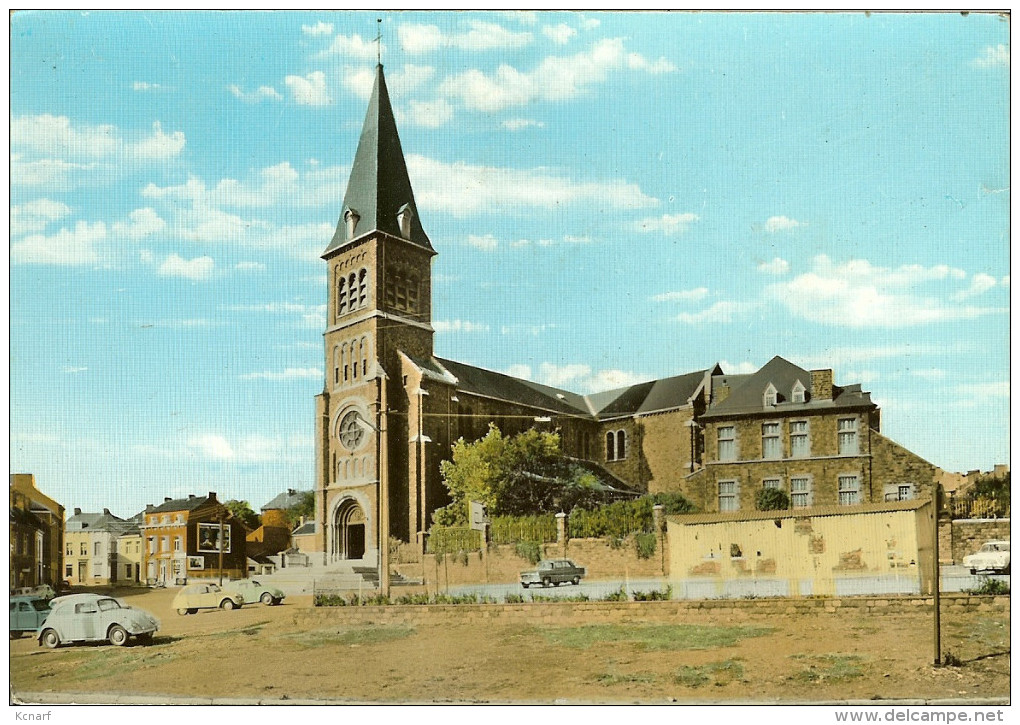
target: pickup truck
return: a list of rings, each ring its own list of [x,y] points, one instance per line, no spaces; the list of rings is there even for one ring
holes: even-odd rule
[[[1004,573],[1010,573],[1010,541],[990,541],[983,544],[979,552],[964,557],[963,565],[970,570],[971,575],[982,571],[996,571]]]
[[[585,568],[575,565],[573,561],[565,559],[558,560],[543,560],[539,562],[536,570],[521,572],[520,579],[522,587],[526,589],[533,584],[540,584],[545,588],[551,584],[558,586],[562,583],[569,582],[577,586],[586,573]]]

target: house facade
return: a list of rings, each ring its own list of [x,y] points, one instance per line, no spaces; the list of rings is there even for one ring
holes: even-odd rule
[[[294,535],[294,546],[320,555],[323,563],[347,560],[375,563],[387,536],[422,546],[434,511],[449,502],[439,471],[457,440],[483,437],[491,423],[508,435],[534,427],[559,432],[565,454],[598,466],[606,477],[632,493],[681,491],[706,510],[748,511],[756,486],[795,487],[797,505],[804,503],[805,477],[808,506],[845,500],[849,506],[882,499],[908,485],[907,497],[929,492],[928,464],[880,436],[878,410],[859,386],[834,386],[831,371],[804,371],[778,357],[755,376],[729,376],[717,365],[667,378],[586,396],[436,356],[431,315],[431,264],[436,253],[417,211],[383,71],[379,64],[335,231],[322,254],[328,282],[324,352],[325,385],[315,401],[315,522]],[[776,390],[762,388],[755,409],[743,404],[751,388],[766,377]],[[765,395],[774,396],[776,405],[767,405]],[[801,439],[807,425],[808,447]]]
[[[100,585],[137,582],[139,572],[132,566],[129,570],[120,561],[122,548],[129,548],[129,540],[121,541],[124,535],[138,537],[138,525],[113,515],[105,507],[102,513],[87,513],[76,507],[65,525],[63,578],[73,585]]]
[[[205,497],[191,495],[181,499],[166,498],[162,504],[146,506],[140,530],[144,543],[142,550],[142,565],[147,583],[169,585],[184,583],[191,579],[217,578],[222,575],[224,579],[245,578],[247,570],[245,541],[247,530],[241,522],[233,517],[225,506],[217,500],[215,492],[211,492]]]
[[[9,581],[11,589],[47,584],[53,586],[61,581],[65,508],[40,491],[32,474],[11,474],[9,488],[9,530],[10,558]]]

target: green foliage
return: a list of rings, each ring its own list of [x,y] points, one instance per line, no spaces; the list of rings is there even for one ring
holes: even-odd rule
[[[248,501],[230,500],[223,504],[228,510],[234,518],[240,520],[248,529],[253,530],[258,529],[261,525],[260,517],[253,511]]]
[[[602,601],[616,602],[629,601],[629,596],[624,588],[622,586],[621,588],[602,597]]]
[[[960,667],[964,664],[961,658],[951,651],[947,650],[942,657],[942,665],[952,667]]]
[[[663,515],[687,513],[694,510],[693,505],[679,493],[660,493],[627,501],[620,501],[592,509],[576,508],[571,511],[568,521],[569,535],[573,538],[601,538],[605,537],[621,539],[633,533],[652,533],[654,529],[654,520],[653,507],[657,505],[663,506]]]
[[[699,666],[683,666],[676,671],[673,678],[676,683],[684,686],[696,688],[712,682],[719,686],[725,685],[729,681],[742,679],[744,675],[744,669],[742,664],[734,660],[728,660],[721,662],[711,663]]]
[[[524,603],[525,600],[522,594],[507,593],[504,598],[504,602],[508,604],[517,604]]]
[[[985,577],[977,587],[966,589],[965,592],[972,595],[1004,595],[1010,593],[1010,586],[1007,582],[997,579]]]
[[[556,520],[554,514],[548,513],[529,516],[498,516],[490,517],[490,536],[493,544],[512,544],[523,541],[546,543],[556,542],[557,538]]]
[[[755,503],[756,509],[760,511],[785,510],[790,508],[790,500],[787,494],[778,488],[759,488],[755,497]]]
[[[632,593],[633,601],[669,601],[672,597],[672,586],[667,586],[666,590],[654,590],[647,592],[636,591]]]
[[[656,551],[657,545],[658,535],[654,533],[639,533],[635,535],[635,541],[637,554],[640,559],[648,559],[652,557]]]
[[[538,542],[530,541],[519,541],[515,546],[515,553],[520,557],[527,560],[532,564],[536,564],[542,559],[542,547]]]
[[[467,564],[465,552],[479,550],[482,546],[482,536],[480,531],[464,527],[447,528],[445,527],[433,526],[430,530],[427,542],[427,552],[435,554],[455,554],[455,560],[460,559],[460,554],[464,554],[463,563]]]
[[[632,643],[645,650],[697,650],[731,646],[742,639],[766,635],[771,632],[771,628],[744,626],[717,626],[654,624],[646,625],[624,624],[608,624],[604,625],[585,625],[574,627],[539,627],[538,632],[550,643],[574,648],[585,649],[600,643]]]
[[[590,597],[583,593],[571,595],[557,596],[550,596],[533,593],[531,595],[531,601],[536,602],[584,602],[591,601]]]
[[[823,654],[821,655],[792,655],[796,659],[807,660],[807,668],[792,675],[789,679],[805,682],[844,681],[857,678],[864,674],[863,663],[863,657],[856,655],[832,654]]]
[[[306,520],[314,519],[315,511],[315,497],[313,491],[305,491],[299,493],[299,498],[298,502],[286,509],[286,515],[289,523],[292,529],[298,525],[303,516]]]

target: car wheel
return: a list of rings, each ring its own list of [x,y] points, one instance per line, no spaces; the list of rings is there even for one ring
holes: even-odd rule
[[[559,587],[562,582],[561,581],[557,581],[553,583],[555,587]]]
[[[188,615],[186,614],[192,613],[192,610],[184,608],[178,608],[176,611],[178,615],[183,616]]]
[[[220,605],[222,609],[227,610],[233,610],[236,606],[233,600],[228,598],[223,600]]]
[[[21,638],[23,633],[19,631],[10,631],[10,639],[12,640]]]
[[[260,599],[263,604],[267,605],[271,605],[274,601],[272,596],[268,591],[262,594]]]
[[[550,586],[551,580],[547,577],[542,579],[543,586],[544,588],[548,588]]]
[[[191,608],[187,609],[187,614],[196,614],[198,610],[197,608]]]
[[[573,585],[579,585],[580,579],[580,577],[576,576],[571,580]]]
[[[153,632],[148,632],[137,636],[138,642],[144,645],[148,645],[152,644],[153,640]]]
[[[530,585],[528,584],[530,583],[523,583],[522,581],[522,586],[524,589],[528,589]]]
[[[977,570],[973,568],[970,569],[970,573],[971,575],[975,575],[977,574]]]
[[[273,606],[277,606],[281,604],[282,602],[282,596],[281,598],[277,598],[273,599],[272,604]]]
[[[60,643],[60,638],[56,631],[52,629],[47,629],[42,633],[41,640],[45,646],[52,649],[58,647]]]
[[[124,646],[127,642],[129,637],[127,631],[119,625],[115,625],[108,631],[108,640],[112,645],[119,646]]]

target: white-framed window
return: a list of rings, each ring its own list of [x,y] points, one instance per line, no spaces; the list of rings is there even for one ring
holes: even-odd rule
[[[83,556],[87,556],[88,554],[88,547],[86,542],[81,542],[80,545],[80,555]]]
[[[73,545],[70,541],[66,545],[65,549],[67,557],[68,556],[73,556]]]
[[[102,542],[97,540],[94,544],[94,556],[98,556],[102,555],[103,551],[102,546]]]
[[[838,421],[838,447],[840,455],[857,455],[859,452],[858,437],[858,418],[840,418]]]
[[[160,538],[160,551],[169,551],[169,537],[165,536]]]
[[[808,421],[804,420],[790,422],[791,457],[795,458],[810,457],[810,442]]]
[[[853,474],[838,475],[838,496],[840,505],[854,505],[860,503],[860,486],[858,476]]]
[[[770,382],[763,394],[763,405],[766,407],[773,407],[777,405],[778,399],[778,391]]]
[[[897,500],[901,501],[908,500],[912,500],[914,497],[914,486],[911,484],[899,484],[897,487]]]
[[[763,459],[773,460],[782,458],[782,450],[780,434],[780,423],[776,422],[762,423],[762,455]]]
[[[806,403],[806,387],[798,380],[792,389],[792,403]]]
[[[147,550],[148,554],[152,554],[156,553],[156,544],[155,537],[147,537]]]
[[[739,510],[739,489],[737,480],[720,480],[718,483],[718,510],[722,512]]]
[[[182,538],[179,536],[175,536],[173,539],[173,551],[178,552],[182,550]]]
[[[718,450],[718,459],[721,461],[733,461],[737,459],[735,426],[729,425],[724,426],[719,426],[717,430]]]
[[[770,489],[781,490],[781,479],[777,477],[763,479],[762,484],[763,488]]]
[[[791,504],[793,508],[801,508],[811,506],[812,499],[811,484],[810,476],[792,476],[790,479],[790,492]]]

